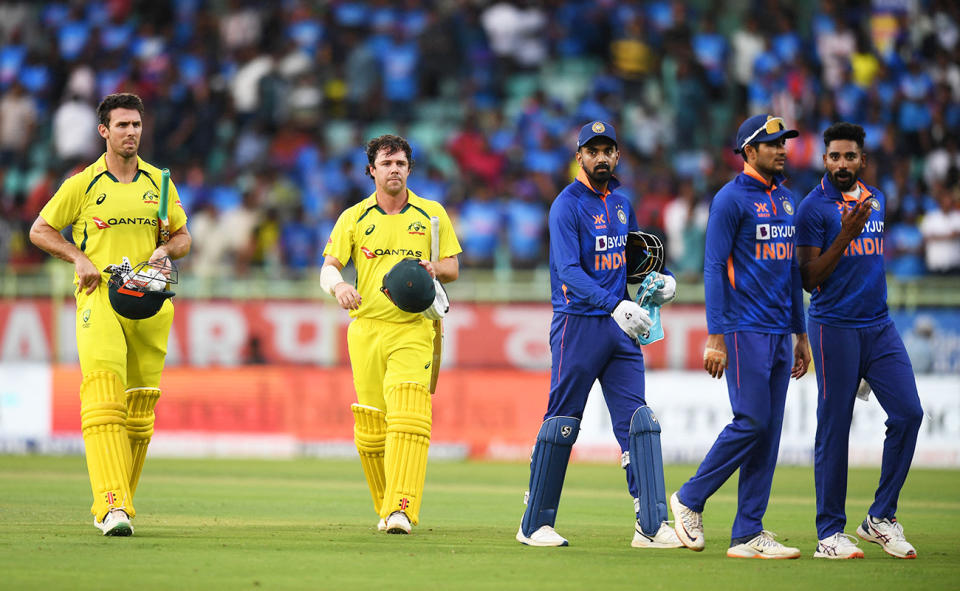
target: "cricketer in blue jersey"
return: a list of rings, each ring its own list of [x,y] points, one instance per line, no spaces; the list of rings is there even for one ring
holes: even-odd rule
[[[900,558],[916,558],[916,553],[896,519],[897,501],[911,464],[922,419],[922,410],[911,363],[902,341],[887,311],[883,248],[885,197],[880,191],[859,181],[859,173],[867,163],[863,150],[865,131],[858,125],[837,122],[824,132],[826,175],[799,205],[797,216],[797,251],[804,288],[811,292],[808,324],[818,384],[817,425],[814,458],[817,510],[818,548],[813,556],[827,558],[861,558],[865,555],[844,535],[849,435],[858,384],[865,378],[887,416],[880,480],[873,502],[856,532],[862,539],[879,544],[887,553]]]
[[[786,157],[785,141],[799,133],[784,128],[783,119],[764,114],[746,119],[738,130],[735,149],[745,160],[743,172],[724,186],[712,200],[706,235],[704,274],[708,338],[704,354],[704,368],[717,379],[727,370],[727,386],[734,419],[723,430],[693,476],[670,498],[677,534],[686,546],[698,551],[704,548],[702,514],[706,501],[739,468],[738,506],[727,556],[738,558],[798,558],[800,550],[779,544],[763,526],[762,519],[766,509],[778,453],[787,387],[791,376],[798,378],[805,374],[811,358],[804,328],[802,289],[795,256],[794,201],[782,175]],[[798,337],[791,356],[791,333]]]
[[[579,176],[556,197],[549,212],[551,287],[554,313],[550,333],[552,364],[548,407],[531,457],[531,474],[524,515],[515,539],[532,546],[564,546],[569,543],[553,529],[566,469],[591,387],[598,379],[611,416],[614,432],[623,452],[622,461],[636,516],[632,546],[642,548],[679,548],[683,546],[668,523],[659,435],[661,426],[645,402],[643,354],[637,338],[649,332],[654,323],[646,310],[628,296],[628,233],[639,230],[633,210],[612,174],[619,158],[615,129],[609,123],[594,121],[581,128],[576,156],[580,169]],[[655,303],[665,304],[674,298],[677,283],[671,275],[662,275],[663,285],[652,296]]]

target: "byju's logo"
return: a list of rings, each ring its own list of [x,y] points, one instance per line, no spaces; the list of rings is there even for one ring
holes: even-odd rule
[[[756,240],[769,240],[771,236],[770,228],[770,224],[758,224],[756,227]]]

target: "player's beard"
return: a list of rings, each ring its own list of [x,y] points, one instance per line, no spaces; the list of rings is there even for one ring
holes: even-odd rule
[[[584,169],[592,184],[597,185],[604,185],[609,182],[609,181],[612,176],[612,168],[608,163],[605,169],[601,167],[605,165],[597,164],[592,171]]]
[[[846,171],[839,171],[828,174],[829,179],[833,185],[837,187],[842,192],[846,192],[851,190],[856,184],[857,176],[854,172],[848,170]],[[845,174],[847,176],[839,177],[837,176],[841,174]]]

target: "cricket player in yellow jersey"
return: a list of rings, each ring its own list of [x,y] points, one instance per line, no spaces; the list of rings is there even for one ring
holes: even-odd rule
[[[169,186],[169,240],[158,247],[158,210],[162,171],[138,158],[144,107],[140,98],[132,94],[114,94],[106,97],[98,107],[99,131],[106,144],[106,152],[96,162],[66,180],[42,210],[30,230],[30,241],[50,254],[75,265],[76,332],[81,372],[81,424],[93,499],[94,524],[107,536],[128,536],[134,532],[130,521],[135,515],[133,499],[153,431],[154,413],[173,315],[173,304],[167,298],[151,316],[135,321],[117,313],[110,302],[107,267],[120,264],[125,256],[135,263],[147,260],[155,264],[187,255],[191,242],[184,212],[172,182]],[[66,241],[59,231],[72,224],[73,243]]]
[[[418,523],[426,470],[432,415],[431,395],[439,369],[440,321],[447,308],[443,288],[436,284],[436,301],[421,314],[402,310],[405,306],[381,291],[385,275],[403,259],[414,258],[440,283],[458,279],[460,246],[446,212],[439,203],[419,197],[407,188],[406,182],[413,165],[411,148],[404,138],[386,134],[370,141],[367,146],[368,174],[375,180],[375,193],[341,213],[326,246],[320,284],[353,318],[348,330],[348,347],[358,401],[351,407],[355,418],[355,441],[377,513],[381,517],[378,530],[405,535]],[[351,258],[358,272],[355,286],[344,281],[340,271]],[[438,238],[435,249],[431,244],[431,218],[435,218]]]

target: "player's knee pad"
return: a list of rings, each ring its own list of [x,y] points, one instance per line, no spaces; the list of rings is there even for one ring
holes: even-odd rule
[[[384,454],[384,464],[386,479],[386,487],[381,514],[384,518],[394,511],[403,510],[414,525],[418,523],[418,515],[422,497],[432,425],[432,402],[429,390],[419,383],[405,382],[392,387],[386,396],[388,411],[386,415],[387,430]]]
[[[354,403],[350,406],[355,419],[354,438],[362,466],[371,494],[375,510],[379,514],[383,499],[385,487],[384,454],[387,427],[386,414],[383,410],[373,407]]]
[[[529,486],[525,501],[527,505],[521,525],[524,535],[528,536],[544,525],[554,526],[565,474],[571,451],[579,432],[580,420],[574,417],[556,416],[544,421],[539,431],[531,460],[531,470]]]
[[[149,442],[154,432],[155,414],[154,410],[161,393],[159,389],[153,388],[137,388],[126,391],[127,414],[126,421],[126,430],[130,440],[145,440]]]
[[[127,406],[123,386],[118,376],[111,371],[96,371],[85,375],[81,387],[81,425],[85,446],[87,463],[94,499],[92,512],[101,519],[110,508],[123,508],[133,517],[132,496],[128,487],[131,468],[131,451],[126,432]]]
[[[637,408],[631,419],[629,433],[629,454],[623,461],[624,467],[629,470],[638,490],[639,495],[635,503],[637,517],[644,533],[655,535],[662,522],[667,519],[667,511],[661,447],[660,440],[661,426],[652,410],[647,405]]]
[[[159,389],[153,388],[135,388],[126,391],[127,410],[126,429],[131,451],[131,463],[130,486],[131,495],[135,494],[145,461],[147,450],[154,432],[155,414],[154,410],[161,393]]]

